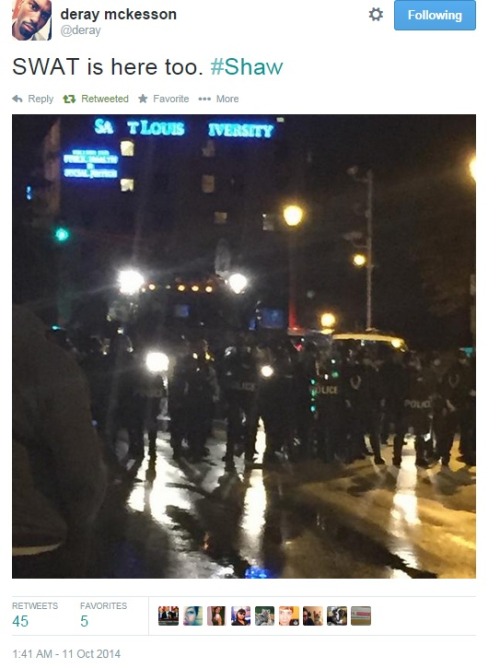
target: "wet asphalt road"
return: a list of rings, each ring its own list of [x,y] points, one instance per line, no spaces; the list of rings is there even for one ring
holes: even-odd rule
[[[235,471],[225,471],[222,459],[225,449],[222,431],[208,443],[209,455],[203,462],[173,461],[167,434],[160,432],[156,453],[146,453],[144,460],[126,484],[111,485],[99,520],[89,576],[96,578],[320,578],[475,577],[475,474],[456,472],[426,471],[418,478],[413,464],[414,454],[408,450],[400,472],[390,467],[375,467],[370,459],[360,463],[356,469],[313,462],[306,465],[283,463],[264,470],[258,462],[255,468],[245,468],[242,458],[236,460]],[[264,434],[259,431],[257,450],[262,457]],[[462,533],[453,528],[460,517]],[[392,453],[386,451],[388,462]]]

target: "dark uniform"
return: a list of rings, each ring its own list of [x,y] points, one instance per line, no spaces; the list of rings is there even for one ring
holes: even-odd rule
[[[460,454],[465,457],[464,446],[464,437],[470,429],[466,421],[470,422],[471,392],[473,388],[473,373],[465,358],[459,355],[459,359],[444,373],[438,388],[438,403],[436,409],[436,418],[435,423],[437,443],[437,453],[443,465],[448,465],[455,434],[460,431]],[[469,445],[465,446],[470,449]]]
[[[206,442],[211,432],[214,402],[218,400],[219,390],[215,370],[211,361],[207,354],[205,342],[201,341],[193,344],[190,353],[179,360],[176,364],[169,389],[169,403],[171,442],[174,452],[174,458],[180,456],[183,437],[187,440],[191,458],[195,461],[200,461],[203,456]]]
[[[233,463],[234,455],[239,455],[244,451],[246,461],[253,461],[255,452],[255,445],[258,423],[257,393],[258,377],[258,370],[256,358],[252,349],[243,345],[226,349],[223,361],[220,381],[227,409],[227,444],[225,460],[228,467]]]
[[[335,458],[341,459],[344,440],[344,420],[343,399],[341,393],[341,380],[337,363],[330,360],[326,363],[321,363],[317,373],[312,382],[311,389],[314,401],[312,407],[315,415],[316,437],[316,444],[318,456],[325,462],[332,462]]]
[[[258,403],[259,413],[263,419],[266,436],[266,448],[264,456],[264,463],[269,463],[276,459],[276,454],[280,452],[289,454],[293,441],[295,430],[294,403],[293,390],[293,369],[292,360],[289,349],[285,344],[274,346],[270,353],[273,374],[269,377],[261,377],[259,382],[258,397]]]
[[[425,437],[431,432],[431,425],[433,398],[435,391],[435,386],[432,374],[423,369],[418,359],[414,357],[409,363],[407,371],[407,384],[404,401],[403,413],[400,421],[396,426],[396,432],[394,442],[393,465],[400,466],[402,458],[402,449],[406,433],[412,428],[415,436],[416,465],[427,469],[428,463],[425,457],[426,442]]]
[[[135,432],[134,437],[139,442],[143,441],[144,432],[147,431],[149,448],[155,450],[158,431],[158,416],[160,412],[161,401],[166,395],[165,385],[162,376],[156,373],[152,373],[145,367],[139,370],[136,387],[134,389],[134,396],[137,403],[137,407],[134,413],[136,420],[134,427]]]
[[[383,464],[380,448],[380,413],[381,391],[377,370],[368,362],[362,363],[358,360],[354,361],[350,360],[345,366],[342,385],[346,409],[346,428],[348,449],[347,462],[365,458],[366,451],[365,434],[368,432],[374,457],[377,464]]]
[[[399,351],[395,351],[389,359],[384,361],[380,369],[380,379],[381,383],[383,407],[381,425],[381,443],[387,443],[389,435],[396,425],[401,422],[404,404],[404,394],[406,390],[407,374],[403,364],[403,353]]]
[[[298,459],[306,460],[311,458],[314,445],[314,438],[315,416],[312,405],[311,386],[318,374],[318,360],[319,356],[317,348],[314,342],[307,341],[295,360],[293,364],[294,368],[294,390],[296,430],[298,445]]]

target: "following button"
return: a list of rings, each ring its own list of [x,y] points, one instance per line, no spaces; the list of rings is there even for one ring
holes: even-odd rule
[[[444,2],[440,0],[395,0],[394,23],[395,30],[472,30],[476,30],[476,0],[453,0],[449,2]]]

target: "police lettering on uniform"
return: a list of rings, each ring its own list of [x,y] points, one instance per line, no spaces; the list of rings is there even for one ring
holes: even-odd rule
[[[403,411],[399,421],[396,425],[396,432],[394,442],[393,465],[400,467],[402,459],[402,450],[405,436],[412,427],[415,436],[416,466],[428,469],[429,464],[425,457],[426,443],[426,438],[430,438],[433,400],[435,389],[435,383],[434,376],[427,370],[423,368],[420,358],[413,352],[409,357],[406,366],[406,389],[404,393]]]
[[[344,417],[343,402],[341,392],[341,381],[338,360],[329,356],[319,360],[317,373],[312,382],[311,389],[314,401],[313,405],[315,416],[315,426],[317,455],[325,462],[330,462],[335,459],[342,459],[342,448],[344,440]]]

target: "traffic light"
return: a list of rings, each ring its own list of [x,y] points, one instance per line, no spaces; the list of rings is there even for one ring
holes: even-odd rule
[[[71,234],[70,230],[66,227],[62,226],[59,226],[54,229],[53,234],[53,238],[56,243],[60,244],[64,244],[68,242],[71,238]]]

